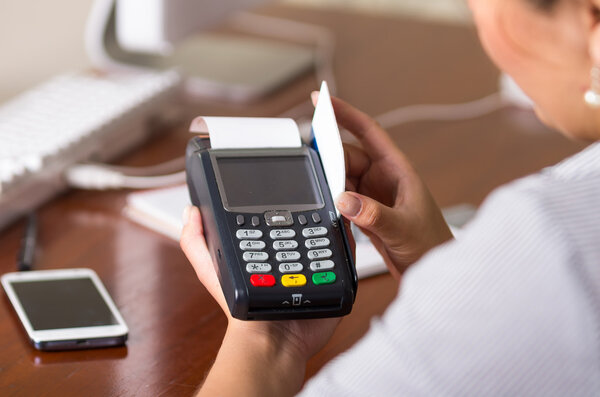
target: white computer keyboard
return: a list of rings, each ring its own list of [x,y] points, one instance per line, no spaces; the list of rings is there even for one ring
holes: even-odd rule
[[[58,76],[0,106],[0,228],[22,214],[31,210],[66,187],[62,174],[69,166],[84,161],[106,161],[143,142],[150,131],[147,121],[172,102],[180,82],[180,76],[172,71],[101,75],[78,73]]]

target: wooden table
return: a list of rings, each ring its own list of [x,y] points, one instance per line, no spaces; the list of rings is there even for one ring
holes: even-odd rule
[[[214,359],[225,331],[225,317],[197,279],[177,243],[133,223],[121,214],[128,191],[105,192],[70,191],[41,208],[39,236],[40,252],[37,269],[88,267],[95,269],[110,292],[130,327],[130,337],[126,347],[94,350],[52,353],[39,352],[30,346],[6,297],[0,298],[0,389],[2,396],[171,396],[192,395]],[[329,27],[337,37],[335,69],[339,85],[338,95],[374,116],[405,104],[462,102],[480,97],[496,90],[498,73],[481,50],[473,28],[431,24],[409,20],[275,6],[263,12]],[[395,140],[414,162],[442,207],[463,202],[479,204],[494,187],[558,161],[583,147],[541,126],[530,112],[506,109],[480,119],[447,123],[424,122],[405,125],[391,130]],[[182,104],[186,114],[181,123],[122,160],[123,165],[148,165],[182,155],[188,136],[186,130],[189,119],[196,114],[275,116],[308,97],[309,92],[318,86],[313,76],[307,75],[273,96],[252,105],[237,106],[199,101]],[[310,361],[307,375],[311,376],[329,360],[355,343],[367,330],[371,318],[382,313],[397,292],[397,283],[387,274],[360,281],[358,296],[352,314],[345,318],[327,347]],[[14,270],[14,260],[24,225],[19,222],[0,233],[0,274]]]

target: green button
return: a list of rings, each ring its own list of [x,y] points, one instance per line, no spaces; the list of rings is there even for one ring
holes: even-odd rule
[[[321,273],[316,273],[312,275],[312,280],[315,285],[331,284],[336,281],[336,276],[334,272],[319,272]]]

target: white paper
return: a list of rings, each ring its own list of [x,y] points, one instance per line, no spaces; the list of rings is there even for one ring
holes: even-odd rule
[[[312,129],[325,174],[334,201],[340,193],[345,192],[345,165],[344,152],[327,84],[323,81],[320,91],[312,122]],[[340,212],[336,209],[337,216],[340,217]]]
[[[209,134],[212,149],[237,149],[260,148],[280,148],[301,147],[301,141],[298,126],[294,120],[287,118],[208,117],[197,117],[191,123],[190,132],[194,133]]]
[[[173,187],[146,191],[129,194],[126,199],[127,205],[124,212],[128,217],[141,224],[151,229],[159,232],[175,240],[179,239],[183,227],[182,218],[183,209],[188,205],[191,204],[187,185]]]

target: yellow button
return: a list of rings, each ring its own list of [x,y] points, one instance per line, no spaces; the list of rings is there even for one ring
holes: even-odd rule
[[[300,274],[290,274],[288,275],[284,275],[281,280],[282,285],[286,287],[297,287],[304,286],[307,282],[306,278],[304,275]]]

